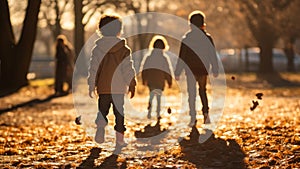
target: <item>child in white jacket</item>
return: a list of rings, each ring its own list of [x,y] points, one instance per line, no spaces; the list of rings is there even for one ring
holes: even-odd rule
[[[127,145],[124,141],[124,133],[126,129],[124,123],[124,95],[127,91],[131,93],[131,98],[134,96],[136,83],[135,76],[135,71],[133,64],[130,48],[126,44],[126,40],[119,37],[122,26],[122,22],[120,18],[121,17],[104,15],[101,18],[99,25],[99,29],[101,33],[102,37],[97,40],[93,49],[90,63],[88,81],[90,97],[93,97],[94,91],[98,96],[98,108],[99,110],[96,121],[97,129],[95,137],[95,141],[103,144],[105,131],[104,128],[108,122],[107,116],[109,112],[110,106],[112,104],[115,117],[115,124],[114,128],[116,131],[116,149],[120,149]]]

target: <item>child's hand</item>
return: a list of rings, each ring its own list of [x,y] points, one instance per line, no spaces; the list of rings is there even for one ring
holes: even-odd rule
[[[217,78],[219,74],[217,73],[213,73],[213,75],[216,79]]]
[[[130,99],[134,97],[135,93],[135,88],[133,87],[132,89],[130,86],[129,90],[130,94],[131,92]]]
[[[89,94],[90,98],[93,98],[93,95],[97,95],[95,93],[95,91],[91,90],[89,90]]]
[[[135,91],[131,91],[130,93],[131,93],[130,99],[132,99],[134,97],[135,93]]]

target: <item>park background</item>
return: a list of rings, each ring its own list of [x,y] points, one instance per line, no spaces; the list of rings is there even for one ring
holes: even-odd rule
[[[294,168],[299,167],[299,141],[300,81],[299,74],[300,28],[298,11],[300,7],[300,2],[296,0],[266,0],[262,1],[250,0],[246,1],[240,0],[231,1],[219,0],[183,0],[98,0],[59,0],[27,0],[0,0],[0,7],[0,46],[1,74],[0,78],[1,136],[1,161],[5,167],[59,168],[66,167],[100,168],[133,167],[165,168],[180,167],[203,168],[207,167],[216,168],[231,168],[235,166],[239,168]],[[55,67],[55,40],[58,34],[65,34],[73,45],[77,57],[88,38],[95,32],[101,14],[118,12],[122,17],[147,12],[163,12],[187,19],[189,13],[194,10],[201,10],[206,14],[207,30],[213,36],[216,48],[224,65],[228,87],[224,111],[219,127],[215,132],[216,136],[205,144],[199,144],[187,141],[175,146],[173,151],[166,151],[152,157],[142,158],[115,156],[111,155],[109,150],[99,148],[84,134],[84,130],[74,124],[75,113],[71,95],[57,98],[48,97],[53,93],[53,78]],[[182,29],[180,25],[172,25],[172,21],[161,23],[149,23],[150,19],[146,17],[137,21],[134,29],[143,31],[158,26],[164,26],[171,32],[181,31],[183,35],[186,30]],[[133,52],[147,48],[153,35],[144,34],[128,38],[128,44]],[[255,61],[256,67],[252,69],[247,66],[245,48],[254,49],[259,56],[259,61]],[[255,111],[249,111],[256,93],[264,93],[263,100]],[[273,48],[280,50],[280,54],[286,57],[279,65],[274,63]],[[179,42],[167,36],[170,46],[170,51],[178,53]],[[138,69],[143,56],[134,58],[136,68]],[[147,124],[131,124],[133,128],[143,128]],[[186,135],[197,131],[186,128]],[[238,64],[237,69],[231,70],[233,64]],[[147,97],[146,93],[140,92],[140,97]],[[168,93],[171,97],[173,92],[170,88]],[[129,149],[124,152],[134,151]],[[198,130],[203,126],[199,125]]]

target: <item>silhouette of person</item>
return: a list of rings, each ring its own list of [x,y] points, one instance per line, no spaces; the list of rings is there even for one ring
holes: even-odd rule
[[[191,117],[190,126],[194,125],[196,121],[196,110],[195,106],[196,96],[196,82],[199,86],[199,94],[201,99],[202,105],[202,111],[204,118],[204,123],[210,123],[209,114],[208,116],[209,111],[207,95],[206,90],[208,71],[211,65],[214,77],[218,77],[218,65],[217,58],[212,37],[206,32],[205,27],[206,25],[204,21],[205,17],[204,13],[200,11],[193,11],[189,16],[190,29],[185,35],[182,40],[181,46],[179,54],[179,58],[176,67],[175,73],[175,77],[178,81],[180,74],[184,69],[186,74],[187,80],[187,85],[189,108],[189,112]],[[208,43],[207,44],[206,39],[209,39]],[[213,51],[210,50],[213,49]]]
[[[64,94],[69,92],[72,88],[72,78],[74,66],[74,57],[75,59],[74,53],[72,47],[67,39],[65,35],[60,35],[57,37],[56,44],[56,56],[55,54],[56,62],[55,81],[55,94],[58,95]],[[65,92],[64,87],[64,83],[68,83],[68,88]]]
[[[135,75],[135,71],[133,64],[130,48],[126,44],[126,40],[121,38],[120,37],[122,26],[122,21],[120,17],[116,15],[103,15],[100,20],[99,27],[101,37],[96,40],[94,48],[93,48],[90,62],[88,80],[90,98],[96,93],[98,96],[98,113],[95,122],[97,126],[97,130],[95,136],[95,141],[102,144],[105,140],[105,127],[108,122],[107,114],[108,115],[111,104],[113,105],[113,110],[115,118],[115,124],[114,128],[116,132],[116,152],[118,152],[128,144],[124,140],[124,133],[126,129],[124,122],[124,95],[127,91],[131,93],[131,98],[134,98],[136,84]]]
[[[166,39],[162,36],[154,36],[151,41],[149,47],[151,50],[152,48],[150,55],[145,57],[147,58],[146,59],[143,65],[142,78],[143,84],[148,86],[150,93],[148,107],[148,113],[147,117],[150,119],[151,118],[152,104],[152,103],[154,96],[156,96],[157,102],[157,106],[156,110],[158,119],[160,118],[161,102],[161,96],[165,86],[165,82],[167,82],[169,87],[172,87],[171,64],[169,60],[169,56],[164,52],[168,50],[168,45]]]

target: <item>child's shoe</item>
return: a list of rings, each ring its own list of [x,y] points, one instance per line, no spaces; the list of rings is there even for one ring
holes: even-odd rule
[[[191,117],[190,122],[188,126],[192,127],[196,125],[197,122],[196,117],[192,116]]]
[[[105,138],[105,129],[102,127],[98,127],[96,133],[95,137],[95,141],[100,144],[104,142],[105,140],[104,136]]]
[[[117,154],[119,154],[121,152],[122,148],[126,147],[128,145],[124,140],[124,134],[119,132],[116,132],[116,144],[114,153]]]
[[[157,112],[157,119],[160,120],[161,118],[160,112]]]
[[[149,119],[151,119],[151,112],[148,112],[147,117]]]
[[[147,109],[148,109],[148,111],[147,118],[150,119],[151,119],[151,111],[152,107],[151,109],[151,103],[149,101]]]

